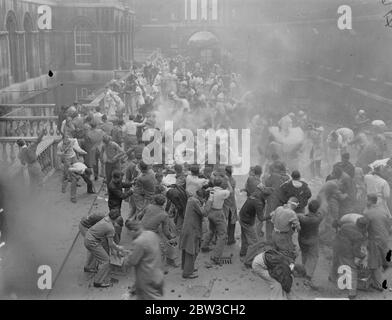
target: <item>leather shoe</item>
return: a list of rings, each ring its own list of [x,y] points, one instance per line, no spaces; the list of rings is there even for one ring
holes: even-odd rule
[[[84,267],[84,272],[87,273],[97,273],[97,269],[92,269]]]
[[[192,274],[188,276],[183,276],[184,279],[193,279],[198,278],[198,275],[196,274]]]
[[[93,286],[96,288],[105,288],[113,286],[109,283],[96,283],[94,282]]]

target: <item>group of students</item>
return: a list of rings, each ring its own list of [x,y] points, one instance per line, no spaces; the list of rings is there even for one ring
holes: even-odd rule
[[[389,184],[386,179],[391,171],[392,160],[386,159],[369,164],[368,172],[363,178],[363,190],[357,190],[354,179],[354,172],[359,169],[352,165],[349,153],[343,153],[341,161],[336,163],[316,196],[311,201],[312,195],[308,185],[300,179],[299,171],[293,171],[290,178],[287,174],[283,163],[276,158],[269,167],[269,176],[263,181],[260,168],[256,166],[246,185],[256,185],[260,182],[256,192],[247,199],[240,212],[241,238],[241,254],[247,262],[271,287],[272,298],[286,298],[290,291],[282,278],[272,276],[272,267],[266,260],[265,253],[275,249],[276,259],[283,254],[284,258],[280,263],[280,267],[286,270],[287,277],[294,272],[304,271],[305,279],[304,284],[313,289],[318,289],[314,282],[314,274],[318,261],[320,245],[332,248],[332,264],[329,280],[337,285],[339,277],[338,273],[339,267],[346,266],[350,268],[352,284],[349,291],[349,298],[354,299],[357,294],[357,288],[359,280],[358,274],[365,275],[366,282],[363,286],[382,291],[382,270],[389,267],[388,255],[391,226],[391,216],[389,212]],[[300,251],[304,270],[294,264]],[[268,270],[274,281],[261,272],[261,267]],[[260,224],[265,222],[266,238],[264,240]],[[255,257],[264,253],[263,259]],[[297,231],[299,236],[292,237]]]

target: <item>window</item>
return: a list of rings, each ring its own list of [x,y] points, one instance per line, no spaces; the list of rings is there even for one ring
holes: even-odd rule
[[[212,0],[212,7],[211,14],[212,20],[218,20],[218,0]]]
[[[193,20],[197,20],[198,3],[198,0],[190,0],[191,2],[191,10],[190,14],[191,12],[190,19]]]
[[[207,20],[208,16],[207,18],[208,12],[208,6],[207,4],[208,0],[201,0],[201,20]]]
[[[74,34],[75,56],[75,65],[91,65],[92,53],[92,49],[91,32],[89,26],[86,24],[80,24],[75,27]]]
[[[87,88],[82,87],[82,88],[77,87],[76,90],[76,100],[82,100],[87,98],[91,92],[92,91]]]
[[[33,35],[32,33],[33,29],[33,24],[30,16],[26,15],[24,20],[25,40],[25,49],[26,69],[27,73],[28,71],[29,78],[33,78],[35,76],[34,59]]]
[[[6,28],[9,33],[8,40],[9,38],[9,53],[11,65],[11,75],[13,79],[14,83],[19,82],[20,78],[20,75],[18,71],[18,42],[16,33],[17,27],[17,23],[16,16],[13,12],[8,14],[6,21]]]
[[[184,4],[185,10],[185,20],[188,20],[188,0],[184,0],[185,2],[185,6]]]

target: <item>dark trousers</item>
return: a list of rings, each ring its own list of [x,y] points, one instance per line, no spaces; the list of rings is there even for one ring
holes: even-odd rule
[[[107,183],[107,186],[110,182],[112,177],[112,172],[116,170],[120,170],[120,163],[118,161],[114,163],[110,163],[106,162],[105,165],[106,185]]]
[[[256,243],[257,242],[257,238],[255,228],[255,226],[253,225],[248,224],[244,222],[240,221],[241,231],[241,243],[240,256],[246,256],[248,247]]]
[[[228,224],[227,231],[228,239],[228,243],[231,244],[235,243],[235,229],[236,225],[229,222]]]
[[[227,224],[223,210],[218,210],[212,209],[208,216],[209,224],[209,230],[206,234],[203,239],[203,248],[208,248],[212,240],[216,235],[217,242],[212,255],[213,258],[219,258],[222,256],[227,237],[226,228],[227,230]]]
[[[301,250],[302,262],[302,263],[305,268],[307,275],[311,278],[313,277],[317,264],[319,256],[319,244],[317,240],[316,240],[312,242],[308,241],[301,241],[301,239],[299,239],[299,245]]]
[[[183,277],[187,277],[191,275],[194,272],[195,268],[196,267],[194,267],[197,256],[197,254],[194,255],[190,254],[184,250],[182,250],[182,263]]]
[[[70,189],[71,195],[71,199],[76,199],[77,182],[81,176],[86,183],[87,185],[87,192],[91,193],[94,192],[93,184],[90,178],[90,176],[85,173],[81,175],[73,172],[69,175],[71,175],[71,191]]]
[[[235,223],[232,223],[232,216],[233,214],[231,210],[230,209],[228,218],[227,233],[227,240],[228,244],[232,244],[235,243]]]

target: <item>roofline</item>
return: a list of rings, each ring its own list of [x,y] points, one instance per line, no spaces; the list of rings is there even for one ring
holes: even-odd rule
[[[63,3],[51,0],[19,0],[22,2],[31,3],[39,5],[49,5],[55,7],[66,7],[87,8],[112,8],[124,11],[126,10],[126,7],[116,4],[95,3],[79,2],[76,1],[72,3]],[[135,11],[128,9],[129,14],[135,15]]]

